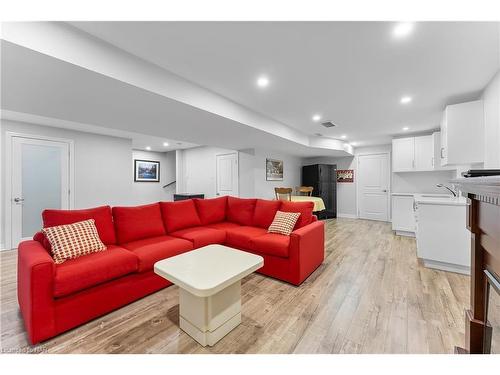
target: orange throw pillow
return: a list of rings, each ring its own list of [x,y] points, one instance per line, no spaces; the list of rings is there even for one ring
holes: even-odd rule
[[[107,249],[100,239],[96,228],[94,219],[77,222],[72,224],[43,228],[42,231],[51,245],[52,256],[56,264],[61,264],[67,260],[76,258],[96,252],[103,251]]]
[[[287,212],[277,211],[273,221],[269,227],[268,230],[269,233],[276,233],[285,235],[289,236],[293,230],[295,225],[301,214],[302,213]]]

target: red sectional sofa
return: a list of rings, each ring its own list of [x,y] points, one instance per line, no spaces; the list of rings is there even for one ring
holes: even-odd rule
[[[52,337],[172,284],[153,273],[154,262],[210,244],[222,244],[264,256],[264,265],[258,272],[299,286],[324,260],[324,224],[312,214],[312,203],[304,202],[299,203],[226,197],[205,200],[198,199],[175,202],[163,202],[133,207],[113,207],[105,206],[83,210],[45,210],[42,214],[44,227],[68,224],[87,219],[94,218],[100,238],[107,246],[107,250],[67,261],[56,266],[50,254],[50,245],[42,233],[37,233],[32,240],[22,242],[18,248],[18,300],[30,341],[36,343]],[[298,223],[290,236],[267,233],[267,229],[278,211],[301,212]]]

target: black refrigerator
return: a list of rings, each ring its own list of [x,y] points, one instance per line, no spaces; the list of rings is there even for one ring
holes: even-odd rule
[[[333,218],[337,218],[337,185],[336,183],[337,179],[336,174],[337,168],[336,164],[315,164],[302,167],[302,186],[312,186],[313,190],[312,195],[323,198],[326,210],[320,213],[320,217]]]

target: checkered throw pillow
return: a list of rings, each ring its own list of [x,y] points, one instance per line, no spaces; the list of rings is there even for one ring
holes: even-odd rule
[[[298,219],[301,214],[300,213],[288,212],[277,211],[273,221],[269,227],[268,230],[269,233],[276,233],[286,235],[290,235]]]
[[[77,222],[72,224],[43,228],[42,231],[44,233],[51,245],[51,250],[53,258],[56,264],[60,264],[69,259],[73,259],[85,255],[105,250],[107,249],[100,239],[96,228],[94,219]]]

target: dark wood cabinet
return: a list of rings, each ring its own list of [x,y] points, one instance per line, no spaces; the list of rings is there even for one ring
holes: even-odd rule
[[[456,353],[490,353],[492,340],[500,343],[500,338],[492,335],[500,335],[499,330],[495,333],[492,326],[488,320],[488,277],[500,284],[500,176],[492,176],[490,177],[475,177],[453,180],[455,187],[468,197],[470,204],[467,208],[467,226],[472,235],[471,242],[471,249],[470,308],[465,311],[465,348],[456,348]]]
[[[337,195],[336,172],[337,168],[335,164],[317,164],[313,165],[303,166],[302,171],[302,186],[312,186],[314,189],[312,195],[323,198],[326,209],[321,215],[328,218],[337,217]]]

